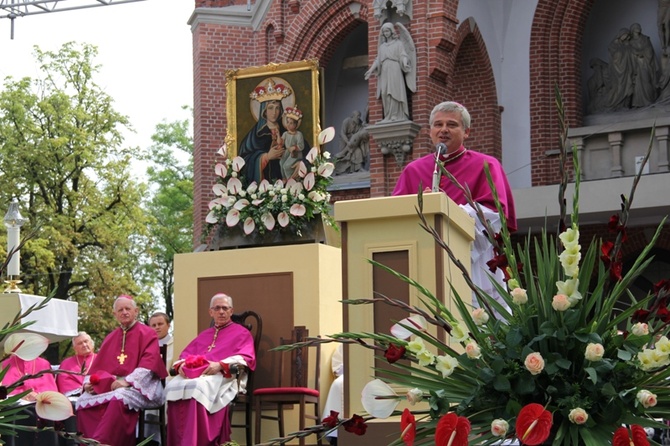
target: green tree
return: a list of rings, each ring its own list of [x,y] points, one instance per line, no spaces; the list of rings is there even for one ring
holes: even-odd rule
[[[113,101],[93,80],[100,68],[92,63],[98,51],[95,46],[67,43],[57,52],[42,51],[36,46],[34,53],[41,69],[40,79],[6,77],[0,97],[0,203],[8,203],[13,195],[19,199],[23,216],[27,218],[26,229],[39,227],[37,234],[21,251],[22,291],[39,295],[52,295],[58,299],[69,299],[79,302],[80,329],[88,331],[99,340],[116,325],[111,313],[112,299],[120,293],[134,294],[146,310],[150,296],[139,287],[137,260],[144,256],[148,217],[140,205],[147,188],[133,180],[130,174],[131,162],[138,157],[137,149],[123,147],[122,128],[129,127],[128,119],[114,110]]]
[[[193,140],[189,132],[191,125],[189,118],[168,123],[164,122],[156,126],[156,132],[152,137],[154,144],[149,148],[147,176],[150,186],[151,197],[147,205],[149,213],[153,218],[148,226],[151,242],[148,247],[152,261],[145,265],[145,274],[147,282],[153,285],[155,301],[164,301],[166,313],[173,318],[174,255],[192,251],[193,234]],[[183,110],[189,110],[184,105]]]

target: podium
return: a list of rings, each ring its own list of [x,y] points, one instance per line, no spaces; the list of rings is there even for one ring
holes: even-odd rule
[[[470,296],[471,292],[457,266],[453,264],[444,250],[438,246],[432,236],[420,227],[417,195],[408,195],[336,202],[335,207],[335,218],[341,224],[342,252],[343,299],[372,298],[377,292],[411,305],[422,307],[417,291],[394,276],[369,264],[368,259],[374,260],[415,280],[434,294],[454,313],[459,314],[452,299],[451,285],[460,296]],[[427,221],[450,247],[459,261],[470,271],[470,246],[474,238],[474,220],[443,193],[423,193],[423,213]],[[385,360],[375,360],[372,350],[356,346],[345,346],[344,353],[344,417],[364,413],[360,398],[362,389],[372,378],[374,367],[389,368]],[[388,334],[393,323],[408,316],[408,312],[380,303],[372,305],[345,305],[343,309],[343,329],[349,332],[379,332]],[[398,435],[399,420],[375,420],[369,424],[368,433],[363,437],[357,437],[340,429],[338,434],[343,444],[355,446],[370,442],[370,433],[381,440],[386,434]],[[437,337],[445,342],[445,332],[436,332]]]

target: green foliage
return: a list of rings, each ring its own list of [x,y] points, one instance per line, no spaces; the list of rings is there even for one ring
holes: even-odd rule
[[[122,292],[137,295],[139,303],[148,301],[136,282],[137,261],[146,249],[140,242],[147,235],[148,219],[140,204],[146,192],[145,187],[133,180],[130,174],[131,163],[138,155],[136,149],[123,147],[121,128],[129,126],[127,118],[114,110],[113,101],[93,80],[99,68],[93,61],[98,52],[94,46],[67,43],[56,53],[35,48],[35,56],[42,70],[38,79],[6,79],[0,96],[0,203],[9,203],[11,197],[19,198],[22,215],[28,219],[24,229],[37,228],[37,236],[26,244],[22,252],[22,291],[39,295],[53,294],[54,298],[75,300],[80,303],[81,327],[99,340],[116,325],[110,315],[112,299]]]
[[[154,301],[164,301],[166,312],[172,319],[173,313],[174,254],[191,252],[193,244],[193,140],[189,133],[190,119],[159,124],[152,138],[154,142],[146,158],[151,163],[146,171],[150,186],[150,198],[147,204],[147,211],[151,217],[148,228],[151,243],[147,244],[150,260],[142,269],[145,282],[149,284],[160,284],[160,290],[154,287]]]

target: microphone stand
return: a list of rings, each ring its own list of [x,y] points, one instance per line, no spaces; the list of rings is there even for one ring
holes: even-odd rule
[[[438,143],[436,146],[435,164],[432,181],[432,185],[431,192],[440,192],[440,187],[439,187],[441,176],[440,156],[442,152],[446,147],[444,143]]]

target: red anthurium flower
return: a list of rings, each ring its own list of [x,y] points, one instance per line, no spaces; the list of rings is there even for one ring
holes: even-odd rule
[[[522,444],[532,446],[539,445],[545,441],[549,436],[552,424],[552,414],[541,405],[536,403],[532,403],[523,407],[518,414],[516,424],[516,434]]]
[[[435,438],[435,446],[468,446],[468,438],[471,428],[469,420],[464,417],[458,417],[455,413],[451,412],[441,417],[436,427]]]
[[[367,427],[364,419],[360,416],[355,414],[352,418],[346,421],[342,425],[346,431],[358,435],[364,435],[366,431]]]
[[[338,425],[339,421],[339,412],[331,410],[329,416],[323,419],[322,424],[327,427],[333,429],[331,428],[335,428]]]
[[[384,354],[385,357],[390,364],[394,363],[399,360],[403,358],[406,350],[404,346],[397,346],[394,344],[390,344]]]
[[[413,446],[416,433],[416,421],[414,415],[406,408],[403,412],[401,419],[401,437],[404,442],[406,446]]]
[[[638,425],[630,425],[630,431],[625,427],[621,427],[616,430],[612,442],[612,446],[649,446],[649,442],[646,434],[643,428]]]

